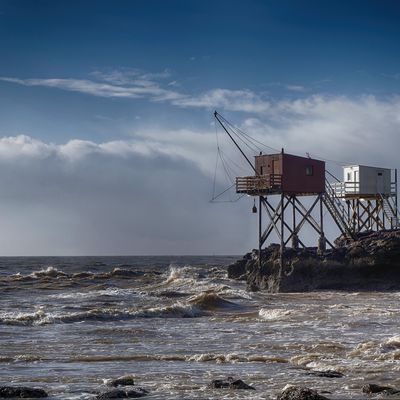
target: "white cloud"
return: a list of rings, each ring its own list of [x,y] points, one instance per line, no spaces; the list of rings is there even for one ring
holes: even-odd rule
[[[54,150],[54,146],[50,144],[46,144],[40,141],[25,135],[21,135],[14,137],[6,137],[0,138],[0,160],[8,160],[17,158],[21,159],[28,158],[47,158]]]
[[[213,89],[198,96],[188,97],[184,97],[172,101],[173,104],[183,107],[197,107],[213,109],[214,108],[220,108],[231,111],[235,111],[255,113],[267,113],[271,107],[269,102],[264,100],[257,94],[249,90],[239,90],[217,89]]]
[[[136,70],[117,70],[106,73],[95,71],[92,75],[98,80],[76,79],[24,79],[5,77],[0,77],[2,81],[28,86],[36,86],[56,88],[64,90],[78,92],[101,97],[134,99],[145,98],[151,101],[166,102],[180,107],[217,108],[233,111],[239,111],[253,113],[266,113],[270,108],[270,103],[254,92],[246,89],[240,90],[232,90],[219,88],[208,91],[198,95],[191,95],[170,89],[179,86],[176,80],[165,83],[166,89],[157,81],[170,77],[170,72],[166,71],[159,73],[142,73]]]
[[[154,82],[142,79],[135,80],[129,85],[124,86],[117,84],[113,84],[80,79],[23,79],[4,77],[0,77],[0,80],[7,82],[15,83],[26,86],[35,86],[48,87],[83,93],[100,97],[117,98],[128,98],[132,99],[143,98],[148,98],[153,101],[162,101],[179,99],[185,96],[172,90],[167,90],[162,88]]]
[[[286,85],[286,89],[292,91],[298,92],[302,92],[306,91],[306,88],[304,86],[298,85]]]

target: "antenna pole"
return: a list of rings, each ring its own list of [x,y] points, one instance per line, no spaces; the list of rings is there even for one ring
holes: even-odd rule
[[[225,126],[219,118],[219,115],[216,110],[214,113],[214,116],[225,131],[236,146],[240,152],[244,157],[248,163],[257,175],[259,175],[255,168],[246,155],[238,144],[234,139]]]

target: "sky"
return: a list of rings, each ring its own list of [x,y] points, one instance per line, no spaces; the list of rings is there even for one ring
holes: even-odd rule
[[[252,174],[243,165],[241,157],[215,122],[213,115],[214,110],[248,134],[272,148],[325,160],[329,170],[340,177],[343,164],[365,164],[399,169],[400,120],[400,3],[396,1],[231,0],[41,1],[0,0],[0,232],[0,255],[118,255],[241,254],[257,246],[257,219],[250,211],[254,200],[246,197],[238,200],[232,189],[219,198],[220,202],[210,202],[211,198],[230,186],[229,177],[218,162],[217,146],[229,161],[232,174]],[[337,234],[331,225],[330,234]]]

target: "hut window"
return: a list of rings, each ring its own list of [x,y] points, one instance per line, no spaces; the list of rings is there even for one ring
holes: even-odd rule
[[[347,172],[347,181],[351,181],[352,180],[351,177],[351,172]]]
[[[378,176],[382,176],[383,175],[381,171],[380,173],[379,171]]]
[[[305,169],[306,175],[307,176],[313,176],[313,166],[306,166],[306,171]]]

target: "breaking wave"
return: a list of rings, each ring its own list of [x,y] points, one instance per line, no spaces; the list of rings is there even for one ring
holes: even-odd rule
[[[70,359],[71,362],[103,362],[126,361],[175,361],[207,363],[228,364],[253,362],[256,363],[289,363],[287,359],[279,357],[259,355],[242,355],[234,353],[223,354],[213,353],[206,353],[202,354],[193,354],[189,355],[179,354],[169,354],[165,355],[161,354],[145,354],[123,355],[105,355],[75,356]]]
[[[44,268],[38,271],[34,271],[28,275],[24,275],[20,273],[14,274],[8,277],[14,280],[32,280],[34,279],[53,278],[68,277],[68,274],[52,266],[48,266],[47,268]]]
[[[149,271],[133,270],[117,267],[113,268],[111,271],[105,272],[97,272],[83,271],[75,273],[69,274],[65,273],[64,271],[60,270],[53,266],[49,266],[42,269],[31,273],[26,275],[19,273],[8,276],[13,280],[31,280],[35,279],[58,278],[87,279],[99,279],[122,278],[130,278],[135,277],[142,276],[146,273],[150,273],[155,271]]]
[[[210,291],[211,292],[204,292],[197,295],[193,296],[188,299],[189,303],[202,309],[209,310],[222,309],[238,307],[240,306],[230,301],[224,299],[214,292]]]
[[[15,325],[42,325],[58,323],[71,323],[87,321],[113,321],[140,318],[196,318],[205,314],[194,305],[179,303],[179,302],[169,306],[151,308],[139,310],[130,310],[104,309],[96,308],[88,311],[64,314],[59,315],[50,313],[46,313],[42,308],[33,313],[27,313],[7,314],[0,315],[0,324]]]

